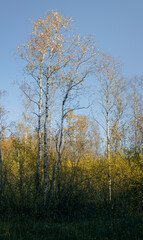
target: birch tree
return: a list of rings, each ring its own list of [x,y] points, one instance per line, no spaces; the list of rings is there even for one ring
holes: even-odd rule
[[[68,64],[64,67],[60,73],[59,77],[63,84],[60,85],[61,99],[61,107],[60,105],[61,110],[59,130],[58,131],[56,141],[56,147],[58,158],[55,169],[54,169],[50,188],[49,197],[49,206],[50,206],[56,175],[59,170],[61,160],[63,151],[64,149],[64,128],[65,120],[69,112],[82,108],[80,105],[78,100],[83,89],[85,81],[88,77],[90,75],[94,73],[95,72],[98,55],[98,52],[94,42],[92,38],[89,37],[85,38],[81,38],[78,36],[72,43],[68,60]]]
[[[69,101],[69,97],[73,91],[77,92],[78,89],[82,84],[87,76],[92,72],[95,67],[96,50],[92,38],[85,38],[81,40],[80,36],[72,37],[72,33],[69,31],[72,29],[71,18],[66,18],[56,11],[52,11],[51,13],[49,12],[45,18],[37,20],[34,24],[32,35],[28,42],[20,51],[21,55],[27,62],[26,69],[26,73],[32,77],[32,82],[34,79],[34,88],[30,83],[29,87],[26,82],[26,91],[24,91],[25,95],[38,107],[38,112],[36,114],[38,118],[39,153],[39,157],[37,167],[37,186],[39,186],[39,178],[40,174],[39,171],[41,163],[41,125],[42,117],[43,115],[44,127],[44,207],[47,203],[47,156],[48,158],[47,149],[47,134],[48,126],[47,126],[49,114],[49,99],[53,97],[51,95],[52,93],[51,88],[56,85],[59,93],[59,87],[64,88],[61,115],[60,140],[57,148],[58,154],[58,162],[53,179],[55,179],[55,175],[58,168],[61,157],[61,151],[63,136],[63,123],[66,116],[67,106],[65,111],[65,106]],[[30,90],[27,94],[27,85]],[[52,180],[52,186],[55,180]]]
[[[39,187],[41,156],[41,147],[42,143],[41,132],[41,126],[43,120],[44,132],[44,188],[43,190],[44,206],[47,206],[47,192],[48,188],[47,175],[47,166],[48,150],[47,139],[48,125],[50,101],[53,97],[51,89],[56,86],[57,90],[57,99],[60,92],[62,92],[60,128],[57,146],[58,160],[53,176],[52,183],[50,189],[50,196],[52,191],[57,170],[58,170],[61,157],[61,152],[63,140],[63,131],[64,121],[69,110],[70,109],[78,108],[77,106],[71,107],[74,98],[79,95],[79,90],[83,84],[88,75],[95,71],[95,67],[97,58],[97,49],[93,40],[92,37],[82,38],[79,36],[73,36],[72,29],[71,18],[66,18],[56,11],[53,11],[48,13],[44,19],[40,19],[33,23],[34,25],[32,35],[28,43],[24,47],[20,49],[21,56],[27,61],[26,72],[32,78],[32,82],[27,84],[24,92],[31,102],[37,105],[39,111],[34,113],[38,116],[39,155],[37,166],[37,174],[36,178],[37,182],[37,190]]]
[[[108,164],[108,174],[109,194],[109,202],[111,202],[112,198],[112,192],[111,161],[111,130],[114,125],[115,131],[119,131],[119,124],[123,109],[122,106],[123,106],[122,101],[121,94],[124,87],[124,83],[120,73],[120,64],[114,60],[112,56],[104,54],[101,62],[101,66],[99,68],[98,74],[98,78],[100,85],[99,93],[101,97],[101,101],[100,103],[102,108],[102,112],[105,120],[105,124],[104,126],[104,121],[100,123],[105,131],[106,135],[106,153]],[[119,140],[119,135],[115,137],[117,138],[118,137]]]
[[[40,171],[42,148],[41,128],[42,124],[42,116],[44,116],[44,205],[46,205],[47,185],[47,127],[48,113],[49,95],[51,98],[49,91],[50,84],[53,83],[55,73],[67,63],[67,59],[64,53],[66,52],[65,47],[63,47],[65,42],[67,41],[65,32],[71,28],[71,18],[65,18],[59,13],[53,10],[50,14],[50,11],[44,19],[39,19],[33,23],[33,30],[32,35],[28,43],[21,48],[19,46],[19,50],[21,57],[25,59],[27,63],[25,70],[28,76],[32,77],[32,81],[29,83],[24,83],[25,87],[23,91],[24,93],[29,99],[32,102],[37,106],[39,112],[34,112],[38,118],[38,123],[39,155],[38,159],[37,168],[36,180],[37,190],[39,189],[40,175]]]

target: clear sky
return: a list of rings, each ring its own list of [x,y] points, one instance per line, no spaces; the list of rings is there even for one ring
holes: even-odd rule
[[[40,17],[44,17],[48,11],[54,9],[61,12],[65,17],[72,17],[79,33],[83,35],[91,34],[94,35],[98,47],[103,51],[112,55],[123,63],[125,76],[130,77],[136,75],[140,76],[143,75],[143,0],[63,0],[1,0],[0,9],[0,89],[5,89],[8,95],[4,98],[3,102],[7,110],[10,111],[9,116],[10,120],[15,121],[18,117],[20,120],[22,106],[20,92],[17,86],[11,84],[14,81],[21,81],[23,77],[21,73],[25,63],[14,58],[17,50],[17,46],[25,43],[28,38],[28,34],[32,31],[32,20],[35,20]]]

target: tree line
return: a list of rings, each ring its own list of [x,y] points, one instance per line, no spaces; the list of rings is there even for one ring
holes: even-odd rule
[[[25,110],[21,121],[13,128],[5,124],[5,108],[0,104],[0,211],[33,214],[37,216],[43,215],[57,217],[90,217],[94,214],[103,211],[110,210],[119,215],[124,212],[131,213],[135,211],[142,212],[142,207],[143,149],[143,127],[142,104],[143,96],[142,92],[143,82],[142,77],[134,77],[128,80],[123,76],[121,64],[110,55],[101,52],[96,45],[93,37],[89,36],[84,37],[74,34],[74,28],[72,20],[55,11],[50,11],[45,17],[33,22],[33,29],[30,37],[26,44],[19,46],[17,54],[25,62],[24,75],[26,80],[19,84],[25,100]],[[81,114],[84,109],[88,114]],[[87,100],[90,95],[90,104]],[[4,95],[1,90],[0,96]]]

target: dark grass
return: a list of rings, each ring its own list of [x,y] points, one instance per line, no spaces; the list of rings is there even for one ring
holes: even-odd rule
[[[143,238],[143,215],[138,216],[114,217],[105,216],[94,218],[94,220],[82,220],[74,222],[68,222],[58,223],[47,220],[37,220],[25,218],[21,219],[16,218],[12,218],[0,220],[0,240],[99,240],[117,240],[128,240],[126,239],[133,240],[131,239],[142,240]]]

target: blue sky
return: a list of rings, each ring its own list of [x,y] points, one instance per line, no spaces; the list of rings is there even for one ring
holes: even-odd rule
[[[40,17],[44,17],[49,10],[54,9],[61,12],[64,16],[73,18],[75,26],[77,27],[77,31],[82,35],[92,34],[95,38],[98,47],[103,51],[112,55],[116,58],[120,60],[123,65],[123,69],[125,76],[130,77],[136,75],[140,76],[143,75],[143,0],[74,0],[70,1],[66,0],[26,0],[22,1],[18,0],[1,0],[0,13],[0,89],[5,89],[7,92],[7,96],[2,100],[7,110],[10,111],[9,115],[9,119],[15,122],[17,118],[21,119],[22,104],[20,92],[17,86],[16,86],[11,83],[15,80],[19,82],[23,79],[22,71],[25,63],[15,58],[18,45],[25,43],[28,38],[28,36],[32,29],[32,20],[35,20]]]

